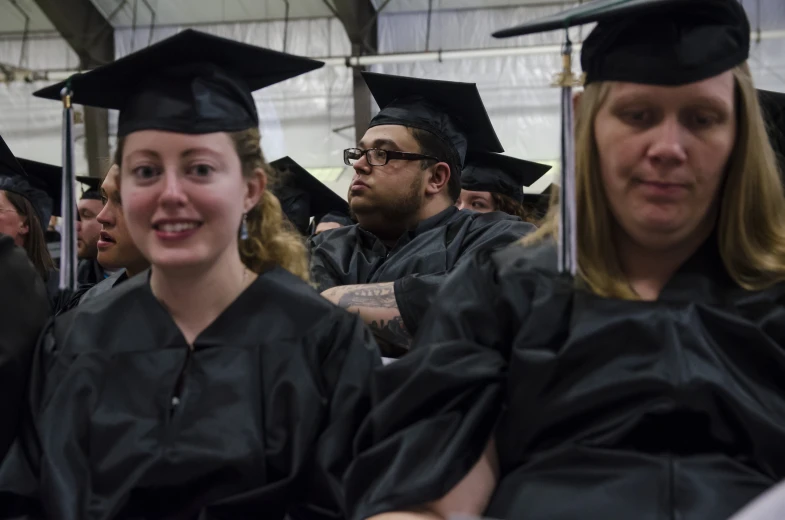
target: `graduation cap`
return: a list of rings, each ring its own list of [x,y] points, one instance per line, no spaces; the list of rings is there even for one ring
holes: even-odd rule
[[[581,59],[586,84],[599,81],[617,81],[666,86],[684,85],[713,77],[745,62],[749,56],[750,28],[744,9],[737,0],[597,0],[512,28],[494,33],[495,37],[503,38],[560,29],[565,31],[565,43],[562,51],[563,67],[557,81],[562,90],[561,104],[562,110],[562,152],[558,246],[558,270],[573,275],[577,272],[577,250],[575,196],[574,146],[571,88],[577,84],[571,64],[572,45],[567,30],[573,26],[598,22],[582,45]]]
[[[73,91],[72,102],[89,106],[120,110],[117,136],[122,137],[134,131],[151,129],[190,134],[240,131],[259,126],[258,115],[251,92],[322,67],[323,62],[275,51],[188,29],[148,47],[128,55],[116,61],[35,92],[36,97],[61,100],[61,90],[68,85]]]
[[[530,186],[550,170],[551,166],[499,154],[484,152],[470,152],[467,157],[466,163],[461,176],[462,188],[473,191],[485,191],[507,196],[520,203],[524,201],[523,187]]]
[[[0,190],[15,193],[27,199],[32,205],[40,222],[42,229],[46,230],[49,224],[50,216],[60,216],[61,167],[24,159],[16,159],[5,142],[0,137]]]
[[[311,217],[320,217],[331,212],[335,212],[349,215],[350,209],[347,201],[317,179],[290,157],[286,156],[270,163],[271,166],[281,173],[281,184],[272,190],[280,200],[283,212],[302,234],[308,234],[308,229]]]
[[[712,77],[731,69],[747,60],[750,46],[750,27],[743,6],[736,0],[600,0],[587,3],[560,13],[512,28],[494,33],[495,37],[502,38],[560,29],[594,22],[598,23],[583,43],[581,61],[586,84],[597,81],[619,81],[668,86],[684,85]]]
[[[119,110],[118,138],[142,130],[157,130],[188,134],[241,131],[258,127],[259,120],[252,92],[321,67],[322,62],[262,48],[188,29],[137,52],[34,93],[38,97],[63,101],[63,138],[64,144],[63,175],[65,179],[63,197],[65,207],[60,287],[74,289],[76,285],[76,243],[72,216],[76,218],[73,164],[73,103]]]
[[[76,180],[87,188],[82,192],[81,200],[103,200],[100,191],[101,179],[95,177],[81,176],[77,176]]]
[[[369,127],[384,125],[397,125],[415,128],[432,133],[454,150],[461,166],[464,165],[466,154],[468,149],[502,153],[504,150],[496,134],[479,93],[476,84],[457,82],[423,79],[367,72],[362,72],[363,77],[370,91],[380,108],[380,112],[370,122]]]

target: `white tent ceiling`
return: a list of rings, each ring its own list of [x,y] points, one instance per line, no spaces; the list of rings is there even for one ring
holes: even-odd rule
[[[307,167],[324,170],[324,180],[339,193],[345,193],[347,176],[339,151],[354,144],[352,79],[343,58],[352,51],[346,33],[331,11],[334,0],[289,0],[289,29],[285,30],[286,2],[282,0],[91,0],[115,28],[115,52],[119,57],[190,26],[222,36],[281,50],[286,35],[287,51],[314,57],[337,57],[324,69],[256,94],[262,120],[265,152],[272,158],[290,154]],[[421,53],[426,49],[426,33],[429,50],[486,49],[485,56],[422,62],[422,54],[375,63],[373,70],[392,74],[477,83],[496,130],[509,154],[533,160],[552,162],[558,159],[559,106],[557,92],[548,86],[560,63],[557,51],[525,53],[520,55],[498,53],[496,49],[560,43],[560,34],[553,33],[501,40],[490,38],[491,31],[551,13],[581,0],[433,0],[430,31],[427,24],[429,0],[371,0],[380,13],[377,25],[380,54]],[[35,70],[70,71],[78,67],[78,59],[33,0],[0,0],[0,62]],[[30,96],[46,82],[0,84],[0,132],[19,155],[59,163],[59,109],[56,104]],[[785,92],[785,0],[742,0],[754,29],[780,35],[753,43],[750,62],[758,87]],[[24,45],[22,37],[26,25],[30,37]],[[550,183],[550,176],[537,186],[535,191]],[[78,167],[85,167],[82,156]]]
[[[119,28],[168,25],[178,26],[238,22],[249,22],[286,19],[287,13],[287,1],[283,0],[90,0],[112,25]],[[0,4],[0,34],[20,34],[24,32],[26,22],[29,33],[55,32],[55,28],[38,6],[34,0],[2,0]],[[433,12],[455,10],[497,8],[523,5],[544,4],[571,4],[566,0],[432,0]],[[331,7],[334,0],[288,0],[290,19],[334,17]],[[423,12],[428,10],[429,0],[371,0],[376,8],[383,8],[384,14]]]

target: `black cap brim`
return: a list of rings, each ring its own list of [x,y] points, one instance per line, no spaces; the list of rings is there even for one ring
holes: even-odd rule
[[[523,188],[530,186],[538,180],[551,169],[550,165],[525,160],[499,154],[474,152],[467,156],[467,164],[462,173],[461,180],[462,188],[471,191],[485,191],[505,195],[523,203]]]
[[[686,0],[597,0],[568,9],[555,14],[538,19],[507,29],[495,32],[491,35],[496,38],[505,38],[569,28],[569,27],[610,20],[631,15],[639,16],[644,15],[648,12],[654,12],[671,5],[684,4]],[[704,0],[687,0],[696,2]]]

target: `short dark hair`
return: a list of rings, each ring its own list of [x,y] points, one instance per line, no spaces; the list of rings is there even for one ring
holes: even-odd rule
[[[420,147],[420,153],[424,155],[428,155],[440,158],[443,162],[447,163],[450,169],[450,177],[447,184],[447,191],[452,202],[457,201],[460,196],[461,190],[461,162],[455,149],[447,144],[441,139],[432,133],[427,131],[415,128],[410,128],[413,137]],[[434,164],[434,160],[426,159],[421,162],[421,168],[426,169]]]

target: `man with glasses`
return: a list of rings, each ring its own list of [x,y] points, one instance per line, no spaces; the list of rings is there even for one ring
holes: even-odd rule
[[[454,205],[461,192],[460,173],[468,150],[503,152],[475,84],[418,79],[371,73],[362,73],[381,111],[373,119],[358,146],[344,151],[344,162],[355,169],[349,195],[349,204],[358,224],[327,231],[311,239],[311,273],[323,295],[338,305],[361,315],[374,333],[386,357],[398,357],[408,351],[410,341],[445,276],[464,258],[481,249],[493,249],[507,245],[535,229],[532,225],[502,213],[480,214],[457,210]]]

